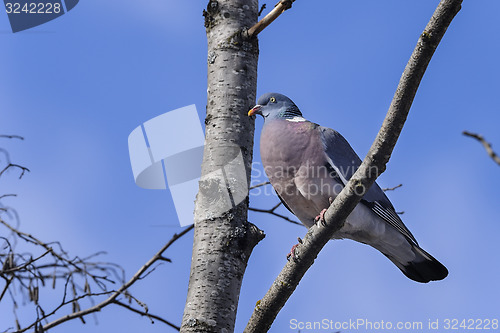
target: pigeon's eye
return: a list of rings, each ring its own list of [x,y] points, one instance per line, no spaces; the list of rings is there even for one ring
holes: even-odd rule
[[[275,103],[276,101],[275,97],[271,97],[269,101],[272,103]]]

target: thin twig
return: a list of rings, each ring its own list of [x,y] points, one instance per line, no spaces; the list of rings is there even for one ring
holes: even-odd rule
[[[125,308],[142,316],[145,316],[151,319],[151,318],[159,321],[177,330],[178,331],[180,331],[180,327],[166,320],[159,316],[152,314],[151,313],[139,310],[122,302],[115,300],[113,303],[117,305],[121,306]]]
[[[290,8],[291,8],[292,4],[295,0],[280,0],[278,4],[263,18],[257,23],[249,29],[248,28],[247,34],[248,38],[255,37],[285,11]]]
[[[462,0],[442,0],[422,33],[403,73],[383,124],[368,153],[361,165],[324,214],[326,226],[316,224],[311,227],[302,241],[295,249],[298,259],[289,261],[285,266],[262,300],[259,301],[245,329],[245,333],[256,332],[260,333],[268,331],[278,313],[290,296],[323,247],[343,225],[345,220],[380,174],[384,171],[407,117],[418,87],[430,60],[440,41],[452,20],[461,8]]]
[[[66,301],[67,295],[67,288],[69,284],[70,279],[68,278],[65,285],[65,291],[63,299],[59,305],[54,309],[51,312],[42,314],[35,322],[28,326],[22,329],[16,331],[15,333],[21,333],[26,331],[37,325],[39,322],[44,321],[48,318],[52,316],[58,311],[65,306],[72,304],[77,304],[80,300],[91,297],[95,297],[112,294],[115,291],[107,291],[95,293],[91,293],[77,296]],[[74,318],[83,318],[83,316],[78,316]]]
[[[280,204],[281,206],[281,201],[278,205],[270,209],[262,209],[250,207],[248,208],[251,212],[252,211],[263,213],[267,213],[277,217],[285,220],[291,223],[298,225],[302,225],[304,224],[295,221],[286,216],[275,212],[275,210]]]
[[[260,16],[266,7],[266,4],[263,4],[260,9],[258,15],[259,16]]]
[[[477,134],[466,131],[463,131],[463,135],[474,138],[480,142],[482,144],[486,151],[489,156],[499,165],[500,165],[500,157],[493,151],[492,146],[489,142],[486,141],[482,135]]]
[[[51,252],[48,250],[39,256],[33,259],[31,259],[22,265],[13,267],[5,270],[1,271],[2,274],[10,274],[23,270],[30,265],[44,257]]]
[[[392,187],[388,188],[384,188],[382,189],[384,192],[389,191],[394,191],[394,190],[403,186],[403,184],[399,184],[399,185]]]
[[[46,251],[34,259],[31,254],[24,254],[14,253],[9,239],[5,237],[0,237],[5,243],[4,250],[7,250],[7,254],[0,254],[0,259],[5,258],[0,273],[0,277],[7,283],[0,292],[0,300],[7,294],[11,296],[14,307],[14,315],[16,315],[17,302],[12,292],[16,282],[20,285],[20,290],[27,293],[30,301],[35,303],[37,312],[36,320],[24,328],[18,327],[16,332],[20,333],[32,329],[36,331],[42,331],[41,322],[48,322],[62,307],[72,306],[75,313],[81,312],[79,301],[88,300],[94,306],[94,298],[105,295],[111,296],[116,293],[120,293],[120,289],[116,290],[109,290],[104,282],[116,283],[107,276],[116,276],[122,285],[125,281],[124,277],[118,277],[117,264],[98,262],[90,262],[89,260],[104,253],[102,251],[83,258],[76,257],[71,260],[58,242],[46,243],[30,234],[23,232],[1,219],[0,224],[11,230],[13,239],[22,239],[35,246],[44,247]],[[53,281],[52,287],[55,288],[55,280],[65,279],[63,296],[60,304],[49,311],[45,311],[38,303],[38,293],[39,285],[45,285],[46,281]],[[147,306],[131,295],[125,290],[122,294],[128,298],[133,299],[147,311]],[[103,292],[92,292],[88,281],[93,281]],[[75,282],[75,275],[82,275],[85,281],[85,285],[81,286]],[[39,263],[41,259],[50,255],[55,262]],[[160,256],[157,261],[170,261],[166,257]],[[95,270],[102,272],[101,276],[93,274]],[[74,318],[84,321],[83,315]],[[68,291],[71,291],[72,297],[69,297]],[[146,269],[147,275],[151,272]]]
[[[58,259],[63,262],[67,262],[71,266],[73,266],[77,271],[82,269],[74,262],[64,257],[53,249],[50,245],[55,244],[62,248],[58,242],[48,243],[43,242],[39,239],[30,234],[21,231],[15,228],[6,222],[0,219],[0,224],[2,224],[12,231],[12,232],[16,234],[22,239],[28,242],[42,247],[52,255]],[[60,251],[65,255],[67,254],[63,251]]]
[[[4,194],[0,196],[0,199],[2,199],[6,197],[15,197],[18,195],[16,194]]]
[[[0,177],[2,176],[4,172],[8,170],[9,168],[13,167],[20,168],[22,171],[19,177],[20,180],[24,175],[26,171],[30,172],[31,171],[27,168],[20,165],[16,164],[9,163],[1,172],[0,170]]]
[[[269,209],[264,209],[249,207],[248,210],[263,213],[267,213],[273,215],[277,217],[285,220],[293,224],[299,225],[303,225],[304,224],[295,221],[284,215],[275,212],[275,210],[283,203],[279,201],[276,205]],[[271,184],[269,181],[267,181],[255,185],[250,187],[250,190],[264,186]]]
[[[268,181],[264,182],[263,182],[259,184],[254,185],[249,188],[250,190],[261,187],[267,185],[268,185],[271,183]]]
[[[24,140],[24,137],[17,135],[0,135],[0,138],[7,138],[11,139],[13,138],[17,139]]]
[[[2,300],[5,294],[8,289],[10,284],[11,284],[14,279],[14,276],[11,276],[11,277],[7,279],[8,278],[4,278],[6,282],[6,283],[2,292],[0,295],[0,301]]]

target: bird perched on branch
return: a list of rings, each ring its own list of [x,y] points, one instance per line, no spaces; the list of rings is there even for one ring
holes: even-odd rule
[[[265,171],[271,183],[284,206],[297,216],[306,227],[311,227],[317,219],[321,220],[332,199],[336,197],[360,165],[361,161],[344,137],[334,130],[315,124],[304,119],[300,110],[289,97],[276,93],[267,93],[259,98],[256,105],[248,113],[249,117],[257,114],[263,116],[264,122],[260,140],[260,152]],[[346,238],[370,245],[384,254],[410,279],[421,282],[444,279],[448,273],[447,268],[421,248],[415,238],[404,224],[387,197],[375,182],[346,220],[344,225],[332,238],[339,239]]]

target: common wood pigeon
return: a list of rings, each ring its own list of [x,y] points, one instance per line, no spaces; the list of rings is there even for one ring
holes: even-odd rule
[[[260,152],[265,171],[280,200],[308,228],[314,225],[317,215],[330,205],[330,199],[338,195],[344,186],[360,165],[361,161],[344,137],[334,130],[311,122],[303,118],[300,110],[289,97],[276,93],[268,93],[258,98],[257,105],[248,112],[249,116],[256,114],[262,115],[265,121],[260,138]],[[421,282],[444,279],[448,273],[447,268],[421,248],[414,237],[402,221],[387,196],[375,182],[347,219],[343,227],[334,234],[334,239],[346,238],[370,245],[384,254],[410,279]]]

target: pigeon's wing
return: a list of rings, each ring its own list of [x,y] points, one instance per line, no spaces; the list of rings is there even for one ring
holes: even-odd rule
[[[275,192],[278,197],[285,208],[293,214],[294,214],[294,213],[284,200],[278,193],[275,189]]]
[[[342,182],[345,185],[355,172],[361,163],[360,159],[346,140],[341,134],[334,130],[326,127],[319,126],[320,136],[322,142],[324,146],[324,150],[327,160],[335,171]],[[383,220],[392,226],[401,233],[416,244],[418,244],[414,237],[399,217],[390,201],[378,185],[377,183],[374,183],[363,197],[361,203],[368,207],[374,213]]]

